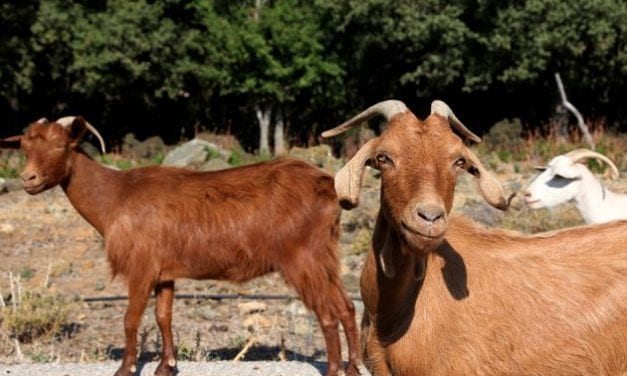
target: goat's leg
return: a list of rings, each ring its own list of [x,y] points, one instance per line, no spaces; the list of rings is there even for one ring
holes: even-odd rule
[[[362,338],[364,362],[370,373],[374,376],[392,376],[392,373],[388,365],[387,358],[385,350],[379,341],[376,332],[376,328],[372,324],[366,312],[364,317],[367,317],[366,322],[362,322],[363,334],[366,337]]]
[[[174,369],[176,366],[176,354],[174,346],[171,324],[172,318],[172,308],[174,292],[174,281],[168,281],[157,284],[155,288],[156,303],[155,310],[156,320],[160,330],[162,338],[162,349],[160,362],[155,372],[155,376],[170,376],[174,374]]]
[[[341,367],[341,348],[339,334],[339,320],[330,311],[328,306],[323,308],[314,308],[324,336],[327,352],[327,358],[328,366],[326,376],[334,376],[338,375],[339,370]]]
[[[327,275],[326,270],[316,270],[316,268],[308,267],[294,268],[286,268],[282,270],[284,276],[287,282],[294,287],[305,305],[315,313],[322,330],[326,345],[328,365],[327,370],[327,376],[336,376],[341,366],[341,352],[339,332],[338,333],[339,322],[334,312],[333,303],[327,302],[327,297],[331,289],[330,280],[321,276]],[[317,266],[321,268],[320,264],[313,263],[312,266]],[[307,259],[307,265],[312,265]],[[316,290],[311,286],[317,286]],[[298,274],[293,273],[298,270]]]
[[[349,362],[346,371],[347,376],[359,375],[358,363],[359,359],[359,336],[356,323],[355,314],[355,308],[352,301],[342,286],[339,280],[333,284],[332,293],[337,315],[344,329],[348,348],[348,354]]]
[[[132,375],[136,372],[137,350],[137,332],[141,321],[141,317],[144,311],[152,289],[151,285],[144,282],[136,282],[129,279],[129,302],[125,316],[124,322],[125,330],[125,346],[122,364],[115,374],[115,376],[128,376]]]

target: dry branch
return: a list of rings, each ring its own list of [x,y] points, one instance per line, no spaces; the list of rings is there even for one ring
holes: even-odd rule
[[[584,122],[582,115],[572,103],[568,101],[562,81],[559,73],[555,73],[555,77],[560,94],[562,103],[566,109],[573,113],[577,120],[577,123],[583,135],[583,137],[586,142],[591,150],[595,150],[595,145],[593,140],[590,134],[587,126]]]

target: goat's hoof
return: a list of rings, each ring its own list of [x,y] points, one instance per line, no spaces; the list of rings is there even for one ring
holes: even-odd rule
[[[357,376],[361,375],[361,373],[357,364],[353,363],[349,363],[345,371],[346,376]]]
[[[135,373],[137,369],[135,365],[130,366],[122,364],[119,369],[118,369],[114,375],[115,376],[133,376]]]
[[[175,372],[176,365],[172,366],[171,366],[165,361],[161,361],[155,371],[154,375],[157,376],[172,376],[176,373]]]
[[[334,366],[336,367],[330,366],[329,366],[325,375],[326,376],[339,376],[340,372],[339,374],[340,367]]]

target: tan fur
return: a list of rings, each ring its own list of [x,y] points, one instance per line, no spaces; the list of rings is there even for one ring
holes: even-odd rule
[[[452,217],[444,243],[425,258],[427,266],[423,283],[412,279],[414,261],[411,254],[395,253],[398,279],[381,278],[382,270],[373,258],[369,256],[362,275],[362,291],[370,322],[365,360],[371,369],[390,367],[395,375],[427,374],[432,375],[467,374],[496,375],[510,374],[567,375],[620,375],[627,371],[627,221],[571,229],[538,236],[522,236],[516,233],[485,229],[463,217]]]
[[[172,375],[172,361],[176,359],[171,328],[174,281],[179,278],[217,279],[241,282],[274,271],[280,272],[319,319],[326,342],[329,365],[327,374],[336,375],[341,367],[341,352],[338,326],[340,322],[344,328],[349,349],[348,375],[357,375],[358,336],[353,305],[342,286],[338,251],[339,213],[333,178],[305,162],[285,159],[214,172],[195,172],[179,168],[149,167],[125,171],[116,171],[100,165],[74,146],[85,130],[83,118],[77,118],[67,129],[55,124],[33,123],[19,142],[28,159],[22,176],[26,191],[35,194],[59,184],[77,211],[102,234],[113,275],[121,275],[128,281],[129,305],[125,318],[126,346],[122,364],[116,375],[127,375],[137,358],[137,329],[150,293],[156,291],[156,316],[163,339],[163,349],[157,375]],[[15,146],[16,138],[4,139],[2,146]]]
[[[444,118],[434,115],[421,122],[409,113],[391,120],[383,134],[373,142],[371,158],[373,167],[380,169],[382,177],[381,206],[374,231],[371,250],[367,257],[360,281],[365,310],[362,325],[362,348],[365,363],[374,375],[624,375],[627,371],[627,222],[623,221],[527,236],[510,231],[486,229],[465,218],[448,216],[452,205],[457,173],[463,169],[477,177],[482,196],[495,207],[506,208],[508,204],[498,183],[453,133]],[[380,153],[386,154],[391,161],[377,162]],[[466,163],[459,162],[460,155]]]

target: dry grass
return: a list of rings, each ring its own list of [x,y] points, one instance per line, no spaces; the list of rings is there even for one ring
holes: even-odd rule
[[[60,337],[64,330],[70,326],[69,314],[73,306],[63,295],[52,292],[46,285],[33,288],[23,286],[20,276],[14,277],[11,272],[9,276],[11,289],[8,302],[0,296],[0,325],[2,329],[0,345],[5,350],[12,345],[10,352],[14,353],[16,358],[21,358],[20,344],[30,343],[40,340],[52,340]]]

